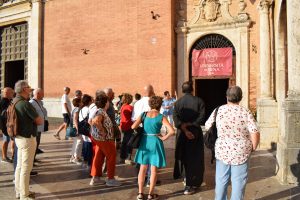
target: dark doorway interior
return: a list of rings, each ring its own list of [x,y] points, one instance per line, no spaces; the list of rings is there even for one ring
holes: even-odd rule
[[[212,112],[216,107],[227,103],[226,96],[226,91],[229,85],[229,79],[196,79],[195,82],[195,95],[203,99],[205,103],[205,109],[206,107],[205,116],[205,121],[208,119]]]
[[[14,88],[15,83],[19,80],[24,80],[24,60],[17,60],[19,61],[15,61],[5,62],[5,77],[4,82],[5,80],[4,87],[9,87]]]

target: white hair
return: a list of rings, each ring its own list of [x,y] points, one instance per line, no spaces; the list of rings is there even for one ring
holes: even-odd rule
[[[28,82],[25,80],[20,80],[16,82],[15,85],[14,89],[17,94],[20,94],[26,86],[27,88],[28,86]]]

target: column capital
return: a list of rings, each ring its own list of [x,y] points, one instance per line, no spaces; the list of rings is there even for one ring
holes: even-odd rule
[[[269,10],[273,2],[273,0],[260,0],[260,2],[258,4],[257,8],[261,13],[265,13],[268,14],[269,12]]]

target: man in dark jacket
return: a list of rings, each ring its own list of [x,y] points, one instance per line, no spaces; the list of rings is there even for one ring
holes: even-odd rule
[[[2,158],[1,162],[12,163],[12,159],[8,158],[7,154],[8,146],[9,142],[11,141],[12,156],[13,154],[14,156],[14,142],[9,136],[7,132],[6,123],[7,122],[6,111],[10,103],[14,96],[14,92],[12,88],[8,87],[6,87],[3,89],[2,98],[0,102],[0,108],[1,114],[0,112],[1,127],[3,134],[2,156]]]
[[[198,97],[192,96],[193,87],[191,82],[185,82],[182,86],[182,91],[185,95],[178,100],[175,104],[173,116],[175,125],[177,128],[176,146],[175,155],[174,178],[176,179],[181,177],[185,177],[186,181],[186,186],[184,192],[186,195],[194,193],[196,188],[200,187],[203,181],[204,167],[204,152],[203,135],[202,130],[200,125],[204,122],[205,112],[205,106],[203,100]]]

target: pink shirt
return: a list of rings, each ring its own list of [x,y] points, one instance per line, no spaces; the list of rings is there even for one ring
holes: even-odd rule
[[[250,139],[250,134],[258,132],[258,128],[255,120],[251,112],[247,109],[243,107],[238,105],[226,104],[227,105],[220,106],[217,115],[216,121],[218,133],[218,138],[216,142],[215,149],[215,153],[216,159],[223,161],[225,164],[234,165],[239,165],[245,163],[248,159],[251,153],[252,149],[252,143]],[[210,128],[213,122],[214,118],[214,110],[213,112],[205,124],[206,129]]]

